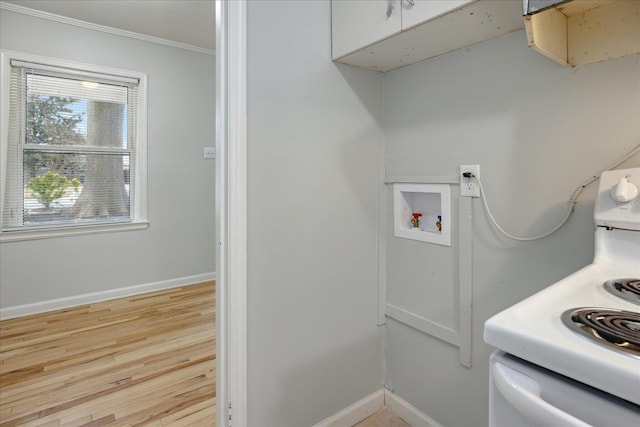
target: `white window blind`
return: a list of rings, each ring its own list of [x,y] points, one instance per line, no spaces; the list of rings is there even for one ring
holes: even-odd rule
[[[138,79],[35,63],[13,60],[10,67],[8,136],[3,148],[6,159],[3,169],[2,233],[7,233],[29,229],[77,227],[81,226],[133,222],[137,217],[136,204],[137,156],[139,84]]]

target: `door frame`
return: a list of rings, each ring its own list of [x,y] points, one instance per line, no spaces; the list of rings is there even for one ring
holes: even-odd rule
[[[216,251],[217,305],[217,359],[216,368],[217,426],[247,427],[247,218],[246,201],[247,197],[246,148],[247,136],[246,69],[246,1],[216,0],[216,191],[215,224],[218,247]]]

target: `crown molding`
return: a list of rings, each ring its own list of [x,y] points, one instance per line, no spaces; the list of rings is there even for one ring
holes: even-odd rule
[[[191,45],[157,37],[138,33],[98,24],[54,14],[0,1],[0,9],[48,20],[92,30],[124,37],[172,47],[195,52],[203,54],[215,56],[215,50]]]

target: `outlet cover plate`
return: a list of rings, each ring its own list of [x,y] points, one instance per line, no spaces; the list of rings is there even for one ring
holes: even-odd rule
[[[480,197],[480,189],[477,180],[471,178],[467,178],[463,176],[464,173],[469,172],[473,174],[476,178],[480,179],[479,169],[479,165],[460,165],[460,195],[466,197]]]
[[[216,155],[216,152],[215,147],[204,147],[203,150],[203,155],[204,159],[214,159]]]

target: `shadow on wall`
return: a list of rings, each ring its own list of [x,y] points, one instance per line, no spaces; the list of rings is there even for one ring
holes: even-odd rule
[[[516,32],[386,74],[383,79],[384,96],[385,164],[389,175],[457,174],[459,164],[480,164],[480,173],[492,209],[503,228],[515,235],[539,235],[554,227],[565,213],[568,199],[576,186],[624,155],[638,142],[640,136],[637,121],[639,110],[638,55],[568,70],[527,48],[524,32]],[[500,310],[564,277],[592,261],[593,253],[593,187],[583,194],[573,217],[557,233],[539,241],[520,244],[498,236],[489,222],[479,199],[473,199],[473,307],[474,367],[466,372],[453,365],[450,347],[401,325],[389,322],[386,366],[388,375],[399,395],[445,425],[483,425],[486,413],[484,393],[488,390],[488,358],[491,350],[482,340],[482,327],[485,320]],[[419,249],[420,255],[406,255],[412,248],[389,244],[388,265],[388,293],[397,292],[404,301],[419,300],[426,292],[417,285],[425,286],[425,278],[403,273],[412,269],[407,260],[419,258],[432,269],[448,270],[444,267],[452,255]],[[455,403],[469,409],[461,413],[442,395],[441,384],[458,391]],[[482,404],[476,404],[482,394]]]
[[[342,136],[342,166],[341,171],[344,178],[345,186],[351,190],[351,196],[358,199],[362,214],[359,218],[353,218],[352,221],[366,220],[372,227],[377,227],[377,210],[371,211],[372,207],[377,207],[379,171],[383,169],[384,141],[384,134],[382,126],[382,75],[379,73],[342,64],[334,63],[335,68],[343,78],[346,85],[346,90],[350,90],[354,95],[353,102],[365,108],[370,118],[370,125],[366,127],[353,127],[353,120],[349,120],[349,114],[359,110],[350,106],[342,106],[336,103],[336,125],[341,127],[339,131]],[[345,108],[347,114],[341,114],[341,108]]]
[[[557,225],[567,210],[567,201],[576,187],[630,150],[638,141],[637,115],[638,107],[637,57],[631,57],[570,69],[561,66],[527,48],[524,32],[516,32],[485,43],[388,73],[384,81],[385,94],[386,164],[392,174],[456,173],[458,164],[478,163],[490,206],[502,227],[513,234],[524,236],[541,234]],[[584,193],[572,218],[558,233],[540,241],[518,243],[498,235],[490,223],[479,199],[473,201],[474,229],[474,284],[476,292],[498,293],[501,288],[509,296],[530,294],[590,262],[593,254],[593,222],[592,217],[594,187]],[[496,303],[495,297],[479,299]]]
[[[259,405],[268,412],[257,416],[254,409],[254,418],[249,420],[249,425],[259,425],[263,427],[294,427],[315,425],[361,399],[381,389],[383,385],[382,375],[378,378],[371,378],[372,366],[382,374],[382,332],[379,327],[375,333],[356,341],[347,343],[343,346],[312,354],[304,364],[290,365],[284,363],[279,366],[286,366],[288,371],[274,374],[272,378],[282,378],[281,382],[274,383],[271,388],[272,392],[270,396],[259,396],[260,402],[253,400],[253,406]],[[283,359],[288,359],[287,355],[302,350],[293,345],[289,348],[282,348]],[[306,360],[300,354],[291,357],[291,360]]]

